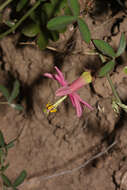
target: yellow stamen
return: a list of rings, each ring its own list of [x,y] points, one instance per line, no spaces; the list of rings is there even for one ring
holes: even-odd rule
[[[52,113],[57,111],[57,109],[56,109],[58,105],[64,101],[67,97],[68,96],[64,96],[58,100],[55,104],[49,104],[51,103],[46,104],[46,109],[44,109],[44,113],[45,111],[48,115],[50,112]]]

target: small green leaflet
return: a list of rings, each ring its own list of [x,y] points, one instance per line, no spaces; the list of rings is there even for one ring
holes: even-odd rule
[[[124,68],[124,73],[127,74],[127,66],[125,67]]]
[[[27,175],[26,171],[24,169],[16,179],[13,184],[14,187],[16,187],[20,185],[22,182],[23,184],[23,182],[25,179]]]
[[[121,36],[119,44],[119,47],[116,54],[117,57],[121,55],[125,50],[126,46],[126,41],[124,33],[122,33]]]
[[[111,57],[115,57],[116,55],[112,47],[106,42],[102,40],[93,40],[93,42],[97,49],[105,55],[107,55]]]
[[[112,61],[110,61],[104,65],[101,69],[99,73],[99,77],[103,77],[107,74],[112,71],[115,65],[115,63],[112,59]]]
[[[4,183],[7,187],[11,187],[12,186],[11,182],[7,176],[5,176],[2,172],[1,176]]]
[[[80,14],[80,6],[78,0],[68,0],[68,3],[71,10],[74,16],[78,17]]]
[[[46,47],[48,43],[48,38],[46,34],[41,31],[40,32],[37,39],[37,44],[41,50],[44,50]]]
[[[30,23],[24,27],[22,31],[23,34],[28,37],[34,37],[39,33],[40,29],[38,25],[39,24],[34,23]]]
[[[8,101],[10,103],[18,96],[19,92],[20,83],[19,83],[17,79],[14,83],[13,89]]]
[[[87,25],[83,19],[79,18],[78,19],[78,24],[81,35],[83,39],[86,43],[89,43],[91,39],[91,36],[90,31]]]
[[[0,131],[0,147],[4,147],[5,146],[5,142],[4,137],[2,131]]]
[[[18,104],[14,104],[15,106],[13,107],[17,110],[22,111],[24,110],[24,107],[23,106]],[[11,104],[10,105],[11,107]]]
[[[0,85],[0,90],[7,100],[8,100],[10,95],[8,89],[2,85]]]
[[[29,0],[20,0],[17,5],[16,10],[18,12],[22,10],[20,9],[23,9],[26,4],[28,1]]]
[[[56,17],[52,19],[48,22],[47,27],[49,30],[57,30],[62,29],[67,26],[67,25],[72,23],[76,21],[76,17],[72,16],[58,16],[60,17]]]

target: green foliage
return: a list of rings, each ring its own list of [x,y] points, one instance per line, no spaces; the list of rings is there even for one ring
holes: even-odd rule
[[[104,65],[101,69],[99,73],[99,77],[102,77],[107,76],[105,75],[112,71],[115,65],[115,62],[112,60],[110,61]]]
[[[127,66],[125,67],[124,68],[124,73],[127,74]]]
[[[0,132],[0,147],[4,147],[5,144],[4,137],[1,131]]]
[[[68,0],[68,3],[71,10],[74,16],[78,17],[80,14],[80,6],[78,0]]]
[[[35,23],[31,23],[33,22],[29,23],[28,25],[23,28],[22,32],[25,36],[30,37],[35,37],[40,31],[40,30],[39,26]]]
[[[13,99],[16,99],[19,94],[20,86],[20,84],[18,80],[17,79],[14,83],[13,88],[11,94],[9,92],[7,88],[2,85],[0,85],[0,90],[5,98],[6,98],[7,102],[0,102],[0,104],[8,104],[9,106],[18,110],[21,111],[23,110],[23,107],[21,105],[17,104],[14,104],[11,102],[15,100]]]
[[[14,187],[16,187],[20,185],[22,182],[23,184],[23,182],[25,179],[27,175],[26,171],[24,170],[23,170],[16,179],[13,184]]]
[[[87,25],[83,19],[79,18],[78,19],[78,24],[81,35],[83,39],[86,43],[90,43],[91,37],[90,31]]]
[[[24,169],[15,180],[13,184],[10,179],[5,175],[5,171],[6,171],[10,164],[8,164],[10,163],[6,164],[5,165],[8,151],[8,149],[12,148],[14,146],[14,142],[18,139],[15,139],[11,141],[7,144],[5,141],[2,131],[0,131],[0,176],[2,181],[3,187],[4,189],[4,187],[9,188],[11,187],[13,190],[17,190],[16,187],[23,183],[23,182],[25,179],[27,175],[26,171]]]
[[[58,16],[60,17],[56,17],[50,20],[47,25],[48,29],[53,30],[57,30],[65,28],[67,25],[72,23],[76,21],[76,17],[72,16]]]
[[[37,43],[40,49],[43,50],[45,49],[48,43],[48,39],[44,33],[43,32],[39,32],[41,33],[39,34],[37,39]]]
[[[7,187],[11,187],[12,185],[11,181],[10,180],[7,176],[2,173],[1,176],[2,179],[4,183]]]
[[[125,50],[126,46],[126,41],[124,33],[122,33],[121,36],[118,49],[116,55],[117,57],[121,55]]]
[[[16,8],[17,13],[18,12],[22,10],[28,1],[29,0],[20,0],[17,5]]]
[[[18,96],[19,92],[20,84],[18,80],[17,79],[14,83],[13,89],[9,98],[8,101],[10,103]]]
[[[10,94],[9,93],[8,89],[2,85],[0,85],[0,90],[8,102]]]
[[[106,55],[110,57],[114,58],[116,55],[112,47],[106,42],[102,40],[93,40],[93,42],[96,48],[105,55]]]

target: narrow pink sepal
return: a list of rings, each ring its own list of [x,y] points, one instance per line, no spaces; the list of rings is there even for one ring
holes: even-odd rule
[[[80,98],[80,97],[77,93],[76,95],[80,102],[90,109],[91,110],[95,109],[94,108],[86,102]]]
[[[49,73],[44,73],[43,76],[53,79],[54,79],[53,75]]]
[[[77,97],[75,95],[73,96],[76,110],[78,118],[79,117],[81,117],[82,113],[82,107]]]
[[[75,104],[74,99],[72,94],[69,94],[69,96],[71,100],[73,106],[75,107]]]
[[[66,86],[59,88],[56,92],[56,96],[64,96],[70,94],[71,92],[70,88],[67,86]]]
[[[58,67],[55,66],[55,68],[62,82],[66,81],[65,80],[64,77],[62,73],[58,68]]]

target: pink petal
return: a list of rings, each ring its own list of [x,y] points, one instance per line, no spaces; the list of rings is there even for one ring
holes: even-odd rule
[[[75,104],[74,99],[72,94],[69,94],[69,96],[71,100],[73,106],[75,107]]]
[[[61,82],[62,86],[68,85],[67,84],[67,82],[66,82],[62,73],[58,68],[58,67],[55,66],[55,68],[57,72]]]
[[[86,102],[82,100],[78,94],[76,94],[76,95],[80,102],[90,109],[91,110],[93,110],[93,107]]]
[[[78,99],[74,94],[73,96],[75,105],[78,118],[79,117],[81,117],[82,113],[82,108],[80,103]]]
[[[52,74],[48,73],[44,73],[43,76],[53,79],[54,78]]]
[[[56,96],[62,96],[67,95],[71,93],[70,88],[67,86],[66,86],[59,88],[56,92]]]

